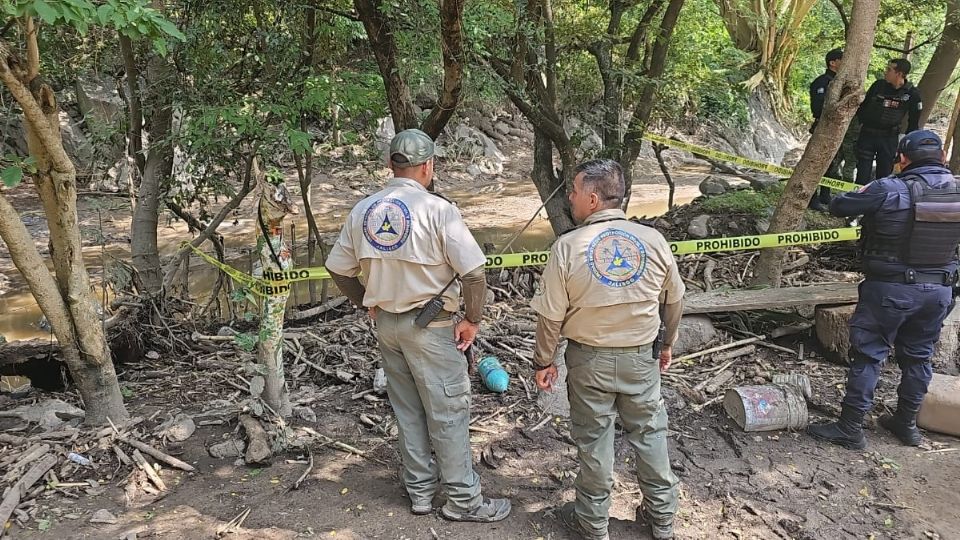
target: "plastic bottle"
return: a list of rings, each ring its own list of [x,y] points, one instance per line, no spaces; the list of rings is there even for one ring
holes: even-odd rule
[[[87,458],[79,454],[72,452],[70,452],[67,457],[69,460],[82,466],[91,466],[92,462]]]
[[[489,356],[482,359],[477,366],[481,378],[487,388],[492,392],[501,393],[506,391],[508,387],[510,378],[508,373],[504,370],[496,357]]]

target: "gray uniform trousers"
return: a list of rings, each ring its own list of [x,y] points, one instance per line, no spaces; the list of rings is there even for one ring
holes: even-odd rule
[[[667,412],[660,393],[660,377],[658,361],[652,357],[652,345],[623,348],[594,348],[570,341],[565,354],[572,437],[577,444],[580,470],[575,483],[576,493],[575,510],[583,526],[598,532],[606,531],[613,483],[615,421],[618,411],[626,439],[636,452],[637,476],[643,499],[643,505],[651,518],[659,522],[672,521],[678,505],[678,480],[671,470],[667,442]]]
[[[400,315],[378,310],[376,323],[378,339],[387,381],[387,392],[398,423],[400,449],[403,463],[403,480],[412,502],[432,500],[441,482],[451,509],[470,511],[481,505],[480,477],[473,471],[469,434],[470,407],[471,397],[466,358],[455,346],[452,322],[436,322],[424,330],[414,324],[418,309]],[[431,460],[431,444],[437,460]]]

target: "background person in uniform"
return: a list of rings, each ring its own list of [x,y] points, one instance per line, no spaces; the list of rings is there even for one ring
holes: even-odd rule
[[[637,452],[637,473],[643,496],[643,511],[656,539],[673,538],[673,518],[677,509],[677,479],[670,469],[667,444],[667,412],[660,395],[660,373],[668,368],[682,310],[684,287],[668,243],[657,230],[627,220],[621,208],[625,192],[622,168],[613,160],[592,160],[576,168],[570,201],[573,218],[581,226],[561,236],[554,244],[542,278],[542,286],[531,305],[539,314],[534,362],[537,367],[536,382],[540,389],[550,391],[558,373],[553,361],[561,336],[569,339],[565,355],[572,435],[577,445],[580,469],[576,482],[576,501],[561,508],[561,518],[570,527],[590,540],[607,538],[608,513],[613,479],[615,421],[618,411],[626,438]],[[653,344],[660,326],[658,307],[665,297],[666,336],[660,358],[653,358]]]
[[[862,125],[857,145],[857,184],[866,185],[871,180],[873,162],[876,161],[876,178],[884,178],[892,173],[899,136],[904,119],[907,119],[907,133],[920,129],[919,121],[922,108],[920,92],[906,78],[912,68],[910,62],[905,59],[894,59],[888,63],[883,79],[875,82],[868,90],[856,114]]]
[[[940,335],[942,324],[953,304],[952,285],[958,275],[957,249],[960,238],[960,186],[944,164],[945,158],[940,138],[930,130],[910,133],[900,142],[898,152],[902,174],[872,182],[858,191],[837,196],[831,204],[831,213],[838,216],[864,215],[861,247],[865,279],[859,286],[859,301],[850,323],[849,334],[851,361],[840,418],[837,422],[808,427],[808,432],[815,437],[853,449],[862,449],[867,445],[862,429],[863,417],[871,408],[881,369],[893,345],[901,373],[896,414],[881,418],[881,424],[907,445],[920,445],[921,437],[916,427],[916,417],[932,376],[931,356]]]
[[[395,176],[383,190],[359,202],[352,210],[325,264],[340,289],[354,304],[368,308],[375,319],[389,398],[397,419],[403,467],[403,480],[412,503],[411,510],[415,515],[431,513],[433,499],[441,485],[447,500],[440,513],[449,520],[488,522],[503,520],[512,510],[508,499],[490,499],[481,497],[480,479],[473,469],[469,437],[470,389],[466,360],[462,352],[473,343],[481,318],[486,290],[484,270],[485,257],[453,204],[426,191],[433,177],[434,142],[420,130],[405,130],[395,136],[390,145],[390,165]],[[413,324],[421,308],[458,274],[462,277],[466,316],[457,323],[453,317],[459,306],[459,286],[455,283],[443,293],[444,309],[426,329]],[[365,286],[356,276],[365,275]],[[437,461],[431,460],[431,445]]]
[[[808,132],[812,134],[816,127],[822,114],[828,86],[834,80],[842,62],[843,53],[841,49],[837,48],[829,51],[825,56],[826,68],[825,72],[813,80],[809,88],[809,92],[811,112],[814,120]],[[814,193],[809,204],[810,208],[820,211],[825,211],[831,197],[830,188],[821,186],[818,193]],[[826,172],[827,177],[838,178],[840,154],[836,156]]]
[[[842,142],[834,159],[827,170],[826,176],[846,181],[853,182],[857,159],[856,154],[856,144],[860,131],[859,121],[855,115],[846,131]],[[818,123],[823,111],[828,86],[835,78],[842,62],[843,52],[840,48],[829,50],[825,57],[826,70],[811,83],[809,90],[811,112],[814,120],[808,132],[812,134]],[[810,202],[810,208],[820,211],[826,211],[831,198],[830,188],[820,187],[819,194],[815,193]]]

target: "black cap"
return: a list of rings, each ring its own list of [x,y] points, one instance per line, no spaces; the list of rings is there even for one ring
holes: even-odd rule
[[[836,48],[829,51],[826,55],[826,62],[828,63],[832,61],[839,60],[843,58],[843,50],[840,48]]]
[[[929,130],[918,130],[910,133],[903,137],[898,146],[898,153],[904,155],[912,162],[935,160],[942,163],[943,159],[943,146],[941,138],[935,133]]]

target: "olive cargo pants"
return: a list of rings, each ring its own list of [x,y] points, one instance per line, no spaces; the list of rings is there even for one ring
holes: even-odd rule
[[[580,471],[575,482],[576,494],[575,509],[583,525],[598,532],[606,531],[613,483],[615,421],[618,411],[624,430],[624,436],[636,452],[637,474],[646,512],[657,522],[670,522],[677,510],[678,480],[672,472],[668,456],[667,435],[667,412],[660,395],[660,377],[658,361],[652,357],[652,345],[623,348],[594,348],[570,341],[565,355],[571,422],[571,434],[578,447]]]
[[[432,500],[441,484],[450,506],[458,510],[471,511],[481,504],[480,478],[473,470],[469,436],[470,388],[466,358],[455,347],[452,321],[438,321],[423,329],[413,324],[418,310],[400,314],[378,310],[376,323],[378,339],[387,381],[387,392],[398,423],[399,441],[403,467],[403,480],[412,502]],[[431,445],[436,457],[435,463],[431,458]]]

